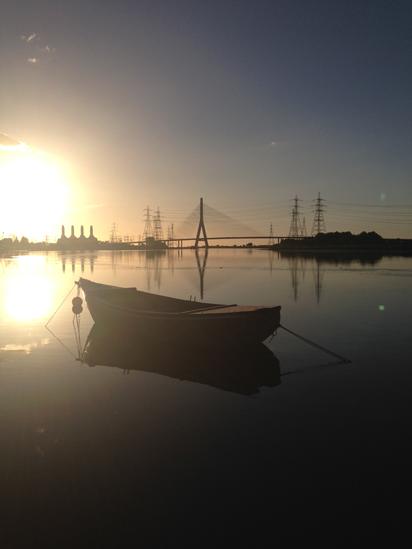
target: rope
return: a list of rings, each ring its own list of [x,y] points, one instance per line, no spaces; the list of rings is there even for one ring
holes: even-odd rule
[[[351,363],[351,360],[331,351],[320,345],[302,336],[280,324],[279,327],[281,328],[292,335],[312,346],[338,359],[344,363],[348,364]]]
[[[49,319],[45,325],[46,328],[51,321],[60,309],[73,290],[75,288],[76,284],[76,281],[68,293],[64,298],[60,304],[52,315]]]
[[[81,361],[82,357],[82,346],[81,341],[80,320],[80,314],[74,314],[72,321],[74,332],[76,345],[78,356],[77,360]]]
[[[322,364],[313,365],[308,368],[308,367],[299,368],[294,370],[286,371],[282,373],[281,372],[281,377],[298,374],[303,374],[307,372],[309,368],[310,370],[327,368],[331,366],[335,366],[342,365],[342,361],[335,362],[333,361],[334,362],[329,362]]]
[[[46,325],[45,327],[50,334],[62,345],[62,347],[66,349],[71,356],[76,360],[78,360],[78,358],[58,336]]]

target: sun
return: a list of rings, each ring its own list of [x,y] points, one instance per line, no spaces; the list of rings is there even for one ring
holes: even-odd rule
[[[17,148],[13,150],[0,150],[0,237],[14,235],[20,238],[25,236],[32,240],[44,240],[47,235],[54,236],[68,208],[69,200],[69,187],[62,165],[51,156],[28,148]]]

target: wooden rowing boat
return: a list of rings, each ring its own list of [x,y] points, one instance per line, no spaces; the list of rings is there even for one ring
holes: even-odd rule
[[[81,278],[78,283],[84,292],[88,308],[96,324],[121,328],[153,342],[157,340],[176,342],[189,342],[204,343],[231,342],[254,343],[261,342],[271,335],[280,325],[280,306],[271,307],[259,306],[244,306],[207,303],[178,299],[140,291],[135,288],[123,288],[100,284]]]
[[[107,366],[125,371],[140,371],[160,375],[179,380],[206,385],[223,390],[245,395],[252,395],[260,392],[261,387],[274,387],[281,383],[279,361],[269,348],[261,343],[245,346],[241,344],[237,346],[210,346],[199,353],[194,352],[191,346],[151,345],[141,339],[131,338],[128,333],[121,330],[110,330],[95,324],[88,335],[80,361],[90,366]]]

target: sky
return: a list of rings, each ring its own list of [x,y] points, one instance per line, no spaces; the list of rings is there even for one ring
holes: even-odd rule
[[[400,1],[241,1],[71,0],[35,1],[1,0],[0,44],[0,161],[16,155],[36,154],[52,169],[46,187],[38,181],[44,171],[28,168],[18,173],[27,175],[18,195],[22,203],[26,194],[40,215],[27,216],[29,206],[11,206],[10,184],[4,172],[0,182],[3,208],[0,212],[0,234],[30,232],[29,220],[33,228],[31,236],[39,239],[46,230],[51,238],[58,236],[60,224],[94,226],[97,237],[107,239],[113,221],[121,234],[141,234],[145,207],[160,208],[166,226],[173,221],[176,230],[203,196],[208,205],[265,235],[271,222],[277,234],[289,233],[291,199],[297,194],[309,229],[313,219],[312,202],[320,192],[326,203],[325,221],[328,230],[375,230],[385,236],[412,237],[412,70],[412,3]],[[7,138],[26,144],[30,152],[9,148]],[[48,202],[40,199],[49,192],[56,177],[56,196]],[[24,212],[26,223],[20,222],[20,212]],[[56,203],[64,198],[65,208]]]

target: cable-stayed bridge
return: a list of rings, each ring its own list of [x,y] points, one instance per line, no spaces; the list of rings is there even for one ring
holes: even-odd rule
[[[181,221],[176,231],[177,236],[174,236],[175,230],[169,231],[168,237],[159,239],[169,244],[174,244],[178,247],[183,247],[183,244],[193,242],[196,248],[202,246],[209,247],[211,241],[234,240],[240,241],[245,240],[266,240],[268,244],[274,244],[288,238],[305,238],[305,235],[291,234],[273,234],[272,225],[268,234],[264,234],[260,233],[245,223],[241,222],[230,216],[204,203],[202,197],[198,206],[188,215]],[[147,231],[145,227],[146,238],[130,242],[130,243],[143,244],[147,242]]]
[[[201,201],[191,212],[181,209],[173,209],[163,210],[161,215],[158,207],[154,214],[150,214],[150,207],[146,208],[145,230],[137,239],[128,235],[124,237],[110,237],[110,242],[117,243],[123,242],[143,245],[147,248],[147,236],[157,243],[164,243],[176,247],[192,247],[207,246],[215,241],[266,241],[269,246],[288,238],[301,239],[306,237],[307,227],[313,226],[310,235],[315,236],[326,231],[325,214],[327,210],[328,231],[346,233],[378,232],[385,238],[410,239],[410,228],[412,224],[412,204],[387,204],[384,196],[376,203],[348,203],[325,201],[318,192],[318,197],[310,202],[302,200],[296,195],[294,199],[254,204],[235,209],[231,208],[220,211]],[[305,214],[309,216],[307,225]],[[310,225],[310,216],[314,221]],[[167,231],[162,230],[167,225]]]

